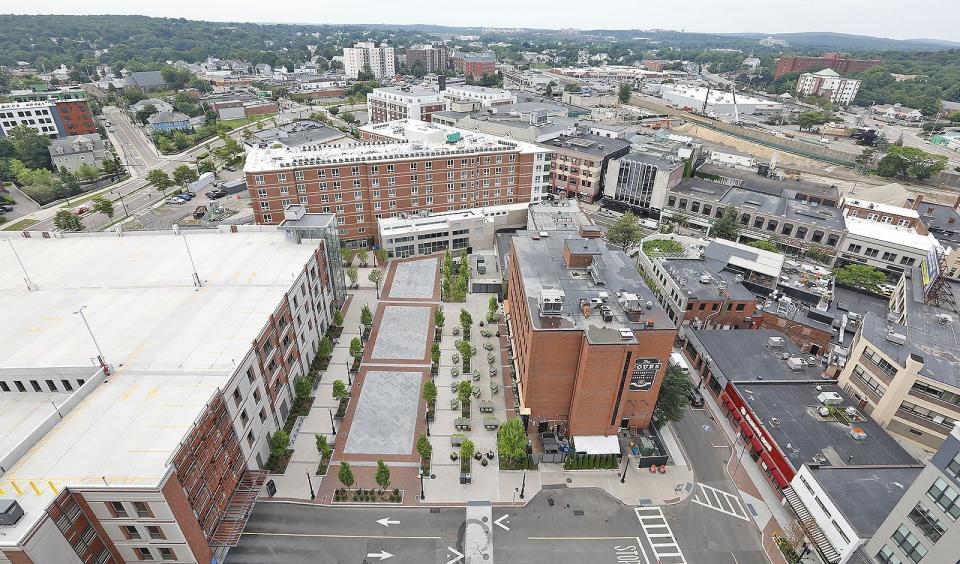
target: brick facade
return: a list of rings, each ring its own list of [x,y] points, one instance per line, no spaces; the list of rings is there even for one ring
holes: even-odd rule
[[[63,125],[63,129],[60,133],[61,136],[70,136],[97,133],[97,128],[94,122],[92,114],[87,101],[82,99],[76,99],[72,100],[57,100],[55,103]]]
[[[820,70],[827,68],[832,69],[841,75],[846,74],[863,72],[881,64],[883,60],[877,59],[872,60],[850,59],[841,56],[837,53],[825,53],[822,57],[800,56],[785,56],[778,59],[773,78],[778,78],[786,74],[793,72],[801,73]]]

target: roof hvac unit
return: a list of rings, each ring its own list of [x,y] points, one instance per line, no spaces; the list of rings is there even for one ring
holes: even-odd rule
[[[842,396],[838,392],[829,391],[820,393],[817,397],[818,401],[824,405],[841,405],[843,401]]]
[[[786,365],[791,369],[795,371],[802,370],[806,365],[805,361],[799,357],[791,357],[787,359]]]
[[[542,316],[557,316],[561,314],[562,310],[564,294],[560,289],[545,288],[541,290],[540,299],[540,311]]]
[[[768,346],[772,348],[783,348],[785,344],[784,337],[778,337],[774,336],[768,338]]]
[[[0,500],[0,526],[13,526],[23,517],[24,511],[17,501],[8,499]]]
[[[907,337],[903,334],[891,331],[886,334],[886,340],[901,345],[905,345],[907,341]]]

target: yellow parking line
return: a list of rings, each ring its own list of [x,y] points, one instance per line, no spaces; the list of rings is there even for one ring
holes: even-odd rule
[[[35,493],[35,495],[39,496],[42,495],[42,492],[33,481],[29,481],[30,486],[31,486]]]
[[[14,481],[10,481],[11,484],[17,493],[18,496],[23,495],[23,492],[18,485]]]
[[[52,481],[48,481],[47,483],[51,489],[55,494],[58,494],[59,493],[58,489],[54,484]]]

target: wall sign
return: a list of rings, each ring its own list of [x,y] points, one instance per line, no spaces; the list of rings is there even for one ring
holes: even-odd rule
[[[653,385],[657,373],[662,365],[658,358],[639,358],[635,360],[629,388],[630,391],[640,391],[649,390]]]

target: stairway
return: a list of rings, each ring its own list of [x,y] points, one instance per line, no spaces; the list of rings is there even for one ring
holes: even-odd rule
[[[267,472],[263,470],[253,471],[247,470],[242,476],[210,540],[211,546],[236,546],[239,540],[252,511],[258,495],[266,480]]]
[[[807,533],[812,539],[816,545],[819,551],[829,563],[834,564],[840,561],[840,555],[826,536],[815,520],[811,515],[797,493],[790,486],[781,491],[791,507],[797,515],[799,521]]]

